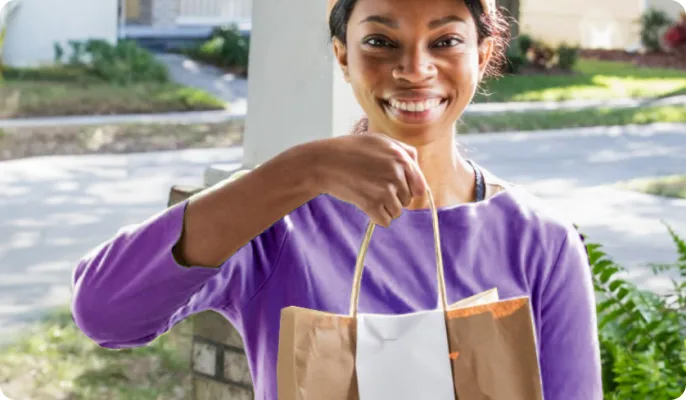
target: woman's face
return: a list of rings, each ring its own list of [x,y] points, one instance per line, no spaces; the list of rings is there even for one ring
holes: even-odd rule
[[[454,124],[471,101],[490,56],[491,46],[489,41],[485,41],[479,47],[475,20],[462,0],[358,0],[347,26],[347,46],[335,39],[334,49],[345,76],[352,86],[357,99],[369,118],[369,130],[388,134],[399,139],[412,142],[432,140],[438,135],[452,134]]]

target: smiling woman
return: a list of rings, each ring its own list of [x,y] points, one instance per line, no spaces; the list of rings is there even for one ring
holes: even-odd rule
[[[211,308],[223,314],[242,333],[258,399],[277,399],[277,360],[282,309],[294,306],[347,315],[360,241],[369,222],[380,226],[367,250],[359,300],[359,313],[403,314],[435,308],[437,301],[436,256],[431,245],[434,235],[430,198],[436,201],[444,279],[445,301],[452,303],[496,287],[501,298],[529,297],[545,400],[601,399],[600,359],[592,281],[584,245],[573,225],[555,215],[524,189],[499,179],[458,152],[454,127],[486,74],[496,70],[509,30],[491,0],[338,0],[331,9],[330,22],[334,56],[367,116],[356,134],[305,143],[287,150],[239,178],[225,181],[121,232],[82,258],[74,273],[73,317],[85,334],[104,347],[119,348],[145,345],[188,316]],[[341,379],[355,382],[349,370],[340,370]],[[507,400],[532,398],[512,395]],[[475,398],[459,392],[459,398]],[[514,372],[519,365],[507,365]]]
[[[336,3],[331,12],[330,27],[336,56],[347,80],[351,83],[358,100],[365,110],[378,125],[369,127],[372,131],[407,133],[408,129],[425,129],[430,121],[432,130],[452,131],[457,120],[473,97],[478,85],[485,76],[497,74],[504,59],[504,53],[509,37],[509,27],[503,15],[492,7],[484,13],[484,4],[478,0],[445,3],[442,10],[438,4],[429,7],[419,2],[396,4],[389,7],[352,0],[341,0]],[[403,12],[414,15],[412,20],[394,18],[399,7],[404,7]],[[349,23],[355,29],[348,29]]]

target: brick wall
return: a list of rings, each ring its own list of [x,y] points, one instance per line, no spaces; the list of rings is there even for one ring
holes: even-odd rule
[[[228,320],[218,313],[211,311],[207,311],[192,316],[174,327],[171,332],[172,337],[187,358],[192,372],[192,386],[189,399],[194,400],[252,400],[254,396],[251,375],[241,336]],[[171,190],[168,205],[173,206],[204,189],[200,188],[174,186]]]

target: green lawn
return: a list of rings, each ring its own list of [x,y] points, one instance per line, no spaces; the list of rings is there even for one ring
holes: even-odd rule
[[[17,118],[26,117],[109,114],[148,113],[175,111],[191,111],[221,109],[225,107],[224,103],[206,92],[170,83],[140,83],[123,86],[114,85],[102,80],[79,67],[61,67],[24,70],[11,69],[5,72],[5,79],[0,86],[0,118]]]
[[[0,348],[0,385],[5,395],[12,399],[52,400],[57,399],[83,400],[100,399],[170,400],[187,398],[184,392],[190,381],[189,363],[182,354],[174,335],[165,334],[148,346],[134,349],[120,350],[110,350],[99,347],[81,333],[72,321],[69,310],[63,309],[25,333],[17,343],[5,348]]]
[[[638,67],[626,63],[580,59],[575,69],[576,74],[565,76],[548,76],[544,75],[526,76],[506,76],[486,81],[482,89],[491,95],[477,94],[475,102],[530,101],[553,101],[579,99],[594,99],[659,97],[677,94],[686,94],[686,71]]]
[[[631,190],[635,190],[641,192],[665,197],[686,199],[686,175],[673,175],[664,177],[645,179],[639,179],[624,183],[621,185]]]
[[[613,109],[605,108],[574,111],[557,111],[510,113],[486,116],[464,116],[457,128],[459,133],[497,132],[506,131],[527,131],[553,129],[598,126],[626,125],[633,124],[641,125],[661,122],[686,123],[686,107],[680,106],[656,106],[642,108],[620,109]]]

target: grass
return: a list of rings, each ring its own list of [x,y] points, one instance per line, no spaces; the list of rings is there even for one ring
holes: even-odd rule
[[[621,184],[626,188],[644,193],[665,197],[674,198],[686,199],[686,175],[673,175],[664,177],[644,179],[639,179],[623,183]]]
[[[5,72],[5,79],[0,88],[0,118],[10,118],[81,115],[100,115],[150,113],[177,111],[192,111],[221,109],[225,107],[224,103],[207,92],[170,83],[140,83],[123,86],[113,85],[78,67],[52,67],[36,69],[11,69]]]
[[[477,94],[475,102],[532,101],[555,101],[579,99],[597,99],[662,97],[670,95],[686,93],[686,71],[639,67],[628,63],[580,59],[575,68],[575,74],[567,75],[545,75],[507,76],[487,81],[483,86],[484,91],[491,95]]]
[[[146,347],[123,350],[110,350],[99,347],[81,333],[72,321],[69,309],[62,309],[22,335],[18,342],[0,351],[0,384],[6,396],[12,399],[50,400],[59,399],[82,400],[99,399],[134,399],[138,400],[181,399],[186,398],[184,391],[190,380],[189,364],[181,350],[182,346],[178,335],[165,334]]]
[[[525,131],[598,126],[631,125],[631,124],[642,125],[661,122],[672,123],[686,123],[686,107],[680,106],[654,106],[656,107],[614,109],[608,108],[590,109],[574,111],[556,111],[509,113],[487,116],[465,115],[458,127],[458,132],[463,133],[496,132],[509,131]]]

